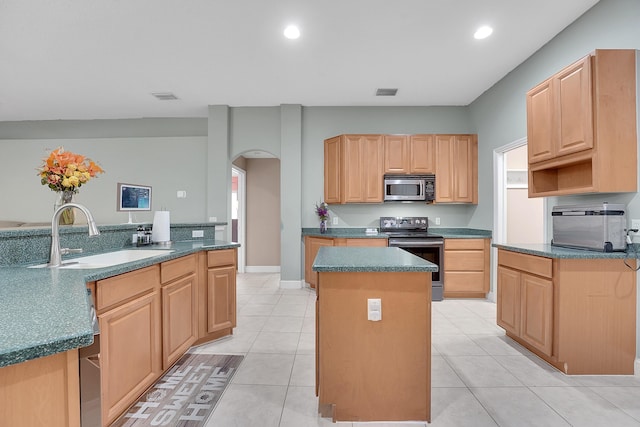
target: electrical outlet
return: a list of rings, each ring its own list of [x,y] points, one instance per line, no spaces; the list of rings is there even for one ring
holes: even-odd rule
[[[631,228],[635,229],[639,229],[640,231],[640,219],[632,219],[632,221]]]
[[[381,321],[381,299],[378,298],[376,299],[371,298],[367,300],[368,310],[368,320],[373,321]]]
[[[192,230],[192,238],[202,238],[204,237],[204,233],[203,230]]]
[[[440,225],[440,217],[436,217],[435,220],[435,225]]]
[[[339,223],[339,218],[336,216],[335,215],[332,219],[332,225],[338,225]]]
[[[186,198],[187,196],[187,192],[184,190],[178,190],[177,193],[177,198]]]
[[[217,222],[217,217],[212,216],[210,217],[209,218],[209,222]]]

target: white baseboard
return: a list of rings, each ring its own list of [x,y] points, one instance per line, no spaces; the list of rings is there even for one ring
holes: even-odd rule
[[[304,287],[304,281],[302,280],[281,280],[280,283],[280,288],[283,289],[300,289]]]
[[[280,266],[247,266],[249,265],[245,266],[245,273],[279,273],[280,271]]]

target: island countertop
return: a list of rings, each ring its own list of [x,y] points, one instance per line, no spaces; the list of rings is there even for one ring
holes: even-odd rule
[[[93,342],[93,330],[89,314],[90,308],[86,290],[86,283],[120,274],[201,251],[216,250],[238,247],[239,244],[215,240],[202,239],[191,241],[175,242],[170,246],[164,246],[168,253],[153,257],[105,268],[87,269],[29,268],[29,264],[0,267],[0,367],[6,366],[49,355],[89,345]]]
[[[320,247],[312,267],[314,271],[323,272],[434,272],[438,271],[437,265],[396,247],[328,247]]]

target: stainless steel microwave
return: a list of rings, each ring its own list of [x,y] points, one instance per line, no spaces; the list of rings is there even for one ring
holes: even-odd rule
[[[384,175],[384,202],[396,201],[405,202],[414,202],[418,201],[430,202],[435,199],[435,175],[432,174],[428,175]]]

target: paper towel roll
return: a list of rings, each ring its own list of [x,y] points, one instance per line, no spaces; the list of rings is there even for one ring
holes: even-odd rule
[[[152,232],[152,239],[153,243],[166,243],[170,241],[170,211],[155,211],[154,216]]]

